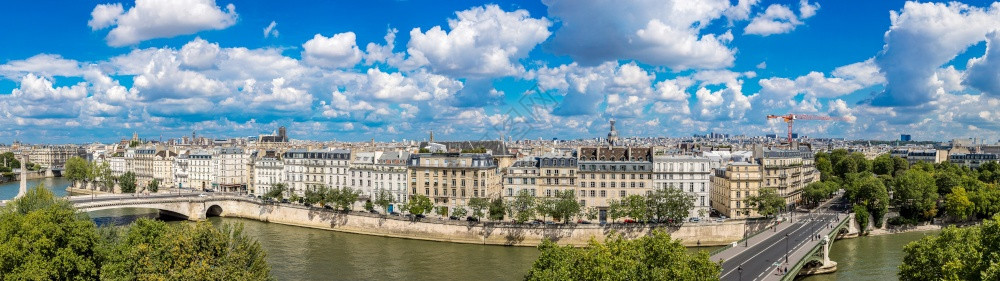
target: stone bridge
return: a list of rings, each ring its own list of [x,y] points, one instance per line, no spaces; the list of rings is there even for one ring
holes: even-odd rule
[[[69,198],[70,202],[79,210],[83,212],[89,212],[108,209],[133,208],[139,208],[158,209],[162,215],[196,221],[212,216],[223,216],[227,210],[237,208],[236,204],[243,202],[257,203],[255,199],[229,194],[210,194],[205,195],[195,194],[167,194],[145,195],[120,195],[74,196]]]

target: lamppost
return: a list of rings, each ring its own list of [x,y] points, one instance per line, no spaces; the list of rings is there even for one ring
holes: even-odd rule
[[[744,235],[745,247],[748,247],[748,235],[747,230],[748,232],[748,221],[745,221],[744,224]]]
[[[789,246],[789,233],[787,233],[785,234],[786,238],[785,240],[786,242],[786,251],[785,262],[788,263],[789,249],[788,244]]]
[[[739,280],[742,281],[742,270],[743,272],[742,266],[738,266],[738,270],[737,268],[739,275]]]

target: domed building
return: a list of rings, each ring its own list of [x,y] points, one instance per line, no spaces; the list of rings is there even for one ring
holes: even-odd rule
[[[615,127],[615,122],[614,120],[610,120],[610,130],[607,136],[607,140],[609,145],[615,145],[618,143],[619,137]]]

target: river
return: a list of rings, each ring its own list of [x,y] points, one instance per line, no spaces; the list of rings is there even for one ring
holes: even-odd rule
[[[217,226],[226,223],[243,224],[246,235],[259,241],[268,255],[267,259],[272,268],[272,275],[281,280],[520,280],[539,254],[536,248],[475,245],[390,238],[354,234],[260,222],[246,219],[213,217],[207,220]],[[831,259],[838,262],[839,271],[832,274],[813,276],[801,279],[805,281],[846,280],[895,280],[897,269],[902,259],[902,247],[907,243],[936,232],[931,231],[837,240],[831,250]],[[119,209],[91,212],[90,216],[99,224],[124,224],[141,217],[157,217],[158,211],[147,209]],[[65,196],[69,181],[62,178],[29,180],[29,186],[43,183],[58,196]],[[0,184],[0,201],[16,196],[19,182]]]

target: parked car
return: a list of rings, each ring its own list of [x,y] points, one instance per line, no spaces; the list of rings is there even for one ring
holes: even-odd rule
[[[591,224],[591,222],[590,221],[582,220],[578,220],[577,223],[580,224]]]
[[[450,216],[449,219],[452,220],[459,220],[460,218],[456,216]]]
[[[631,223],[635,223],[637,222],[631,219],[625,219],[623,222],[627,224]]]
[[[304,206],[309,207],[310,207],[313,205],[307,202],[305,204],[304,202]]]
[[[692,217],[691,219],[690,217],[688,221],[693,223],[697,223],[701,221],[701,219],[696,217]]]
[[[330,205],[326,205],[325,204],[324,209],[333,210],[333,209]]]
[[[205,197],[208,195],[204,194],[200,194],[197,196],[201,197]]]
[[[715,222],[723,222],[726,220],[722,218],[717,218],[716,217]]]
[[[378,211],[373,209],[374,210],[369,210],[370,213],[375,214],[379,214],[379,213]]]
[[[289,203],[289,200],[287,199],[282,199],[281,202],[283,203],[287,203],[285,204]]]
[[[465,220],[473,222],[478,222],[479,220],[478,218],[471,216],[469,216],[465,218],[467,219]]]
[[[393,211],[394,212],[390,212],[389,214],[395,216],[400,216],[400,213]]]
[[[425,218],[427,217],[423,214],[419,214],[415,216],[419,219],[421,219]]]

